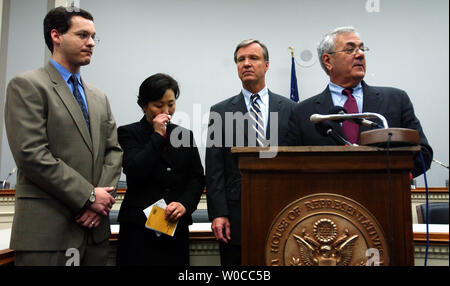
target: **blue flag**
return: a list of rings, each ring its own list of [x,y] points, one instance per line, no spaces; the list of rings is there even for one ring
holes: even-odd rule
[[[290,95],[290,99],[295,102],[298,102],[299,100],[298,90],[296,73],[295,66],[295,62],[294,57],[292,57],[291,76],[291,86]]]

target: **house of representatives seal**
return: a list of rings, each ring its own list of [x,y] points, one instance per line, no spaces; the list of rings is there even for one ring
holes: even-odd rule
[[[389,261],[388,245],[381,227],[374,216],[363,206],[355,201],[344,196],[328,193],[320,193],[307,196],[294,201],[285,207],[274,220],[266,238],[265,249],[265,265],[306,266],[325,266],[388,265]]]

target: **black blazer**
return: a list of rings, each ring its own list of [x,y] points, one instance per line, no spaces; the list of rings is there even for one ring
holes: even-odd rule
[[[225,112],[248,114],[243,94],[241,93],[211,107],[210,123],[208,133],[205,162],[206,172],[206,181],[208,212],[210,221],[217,217],[228,217],[230,221],[231,237],[231,244],[236,245],[240,245],[241,241],[241,176],[237,166],[237,162],[230,150],[231,148],[225,144],[227,140],[232,142],[232,146],[248,146],[247,134],[248,126],[245,124],[240,126],[234,119],[233,123],[232,130],[225,130]],[[291,110],[295,103],[289,99],[273,93],[269,91],[269,121],[267,126],[271,124],[270,112],[278,112],[278,142],[288,133],[288,121]],[[217,134],[212,133],[213,124],[217,124],[216,115],[220,116],[221,122],[221,135],[220,142],[215,141]],[[238,140],[236,140],[236,133],[245,135],[240,145]],[[270,128],[268,127],[266,138],[270,138]],[[211,146],[213,142],[221,144],[220,146]],[[226,134],[233,136],[234,139],[226,138]]]
[[[167,204],[175,201],[180,202],[186,209],[186,214],[181,218],[178,227],[182,224],[192,224],[192,214],[196,208],[204,188],[204,172],[193,136],[191,131],[174,124],[167,125],[167,139],[173,132],[177,132],[179,139],[181,134],[188,135],[186,146],[176,148],[166,139],[154,131],[153,126],[149,124],[144,116],[139,122],[124,126],[118,127],[118,140],[124,151],[123,162],[123,171],[126,175],[127,185],[127,191],[119,213],[118,220],[122,223],[130,223],[144,227],[146,220],[143,210],[163,197]]]
[[[372,112],[381,114],[385,117],[390,127],[405,128],[413,129],[419,131],[421,146],[424,157],[426,168],[429,169],[433,156],[433,152],[422,129],[420,122],[415,115],[413,106],[406,92],[399,89],[388,87],[376,87],[368,85],[362,80],[363,96],[363,112]],[[315,113],[320,114],[328,114],[330,109],[333,105],[331,94],[328,87],[321,93],[303,101],[296,106],[291,115],[289,122],[289,132],[282,144],[293,146],[335,145],[337,144],[330,137],[326,137],[317,132],[314,125],[310,120],[310,116]],[[416,156],[412,172],[414,177],[424,173],[419,156]],[[331,122],[333,130],[345,138],[345,135],[341,126],[338,122]],[[360,132],[366,131],[372,128],[361,125]],[[371,121],[381,124],[378,119],[371,119]]]

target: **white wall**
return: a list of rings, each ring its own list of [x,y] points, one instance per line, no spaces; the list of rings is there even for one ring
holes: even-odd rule
[[[0,32],[1,30],[2,24],[2,20],[3,4],[3,0],[0,0]],[[0,45],[1,43],[1,37],[0,39]]]
[[[3,38],[2,35],[2,31],[3,11],[3,0],[0,0],[0,47],[2,47]],[[0,116],[0,174],[1,176],[1,172],[2,152],[2,144],[3,120],[3,116]],[[4,76],[2,71],[5,65],[3,63],[1,64],[0,65],[0,94],[2,94],[2,91],[4,83]],[[3,113],[3,96],[0,95],[0,108],[2,115]],[[1,50],[0,52],[0,59],[2,59]],[[0,181],[1,179],[3,177],[0,177]],[[0,61],[4,61],[2,60],[0,60]]]
[[[24,71],[37,68],[43,65],[45,54],[42,23],[47,10],[47,0],[12,0],[10,3],[9,28],[7,34],[8,38],[1,41],[6,40],[7,44],[7,55],[6,62],[0,62],[1,66],[6,64],[5,76],[6,84],[15,75]],[[1,139],[1,150],[2,154],[1,159],[0,178],[3,180],[15,165],[10,151],[5,132],[4,125]],[[1,98],[4,104],[5,97],[4,94],[6,90],[1,90]],[[0,111],[2,119],[4,117],[3,106]],[[15,183],[15,175],[11,181],[13,186]]]
[[[422,1],[418,0],[369,0],[376,11],[369,12],[366,6],[368,0],[302,0],[230,0],[226,1],[212,0],[97,0],[93,1],[81,0],[81,7],[90,11],[95,17],[96,28],[101,41],[97,47],[90,65],[82,69],[83,77],[107,93],[118,125],[126,124],[139,120],[143,114],[135,103],[140,83],[151,74],[158,72],[168,73],[180,82],[181,94],[176,106],[178,115],[183,112],[190,115],[191,121],[181,123],[195,132],[198,145],[205,146],[205,139],[201,137],[207,128],[206,118],[211,105],[238,93],[241,89],[233,58],[234,47],[243,39],[254,38],[261,40],[268,46],[270,57],[270,66],[267,76],[267,85],[273,91],[288,97],[290,88],[290,54],[287,46],[296,48],[297,74],[301,100],[310,97],[324,90],[328,79],[316,59],[316,44],[325,32],[339,26],[352,25],[357,28],[362,38],[371,51],[367,56],[368,71],[365,80],[370,85],[394,86],[407,91],[415,107],[416,113],[435,152],[435,158],[448,164],[449,121],[448,48],[449,4],[447,0]],[[42,59],[44,47],[41,28],[46,6],[42,1],[14,0],[11,9],[12,16],[10,48],[20,43],[28,43],[28,49],[9,49],[8,54],[8,76],[43,64]],[[429,186],[443,186],[449,171],[433,163],[431,170],[427,173]],[[10,159],[8,146],[3,143],[2,152],[3,156],[0,177],[4,177],[14,164]],[[31,2],[34,6],[22,12],[12,8]],[[315,56],[311,61],[307,56],[308,50]],[[205,148],[200,148],[202,159]],[[424,186],[421,178],[418,186]],[[27,27],[26,32],[20,27]]]

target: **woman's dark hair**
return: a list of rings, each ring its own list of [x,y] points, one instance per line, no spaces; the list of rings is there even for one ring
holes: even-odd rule
[[[54,28],[61,34],[66,33],[72,25],[71,18],[75,16],[80,16],[84,18],[89,20],[94,21],[93,17],[88,11],[81,9],[77,8],[72,10],[68,8],[60,6],[49,11],[45,17],[43,22],[44,32],[44,36],[46,44],[50,51],[53,53],[53,42],[51,36],[51,32]]]
[[[175,93],[175,99],[178,99],[180,93],[177,81],[167,74],[158,73],[151,76],[144,80],[140,86],[138,98],[137,102],[140,107],[144,108],[149,102],[158,100],[162,98],[167,90],[170,89]]]

